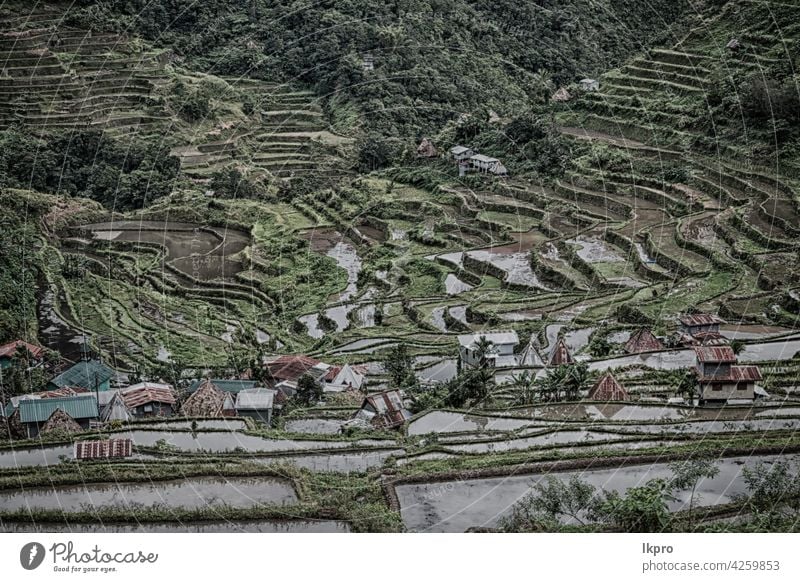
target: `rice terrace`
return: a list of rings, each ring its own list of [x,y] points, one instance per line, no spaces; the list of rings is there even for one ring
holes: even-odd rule
[[[0,532],[796,532],[800,506],[800,4],[769,0],[533,1],[492,3],[402,0],[392,3],[209,0],[189,10],[165,1],[9,2],[0,7]]]

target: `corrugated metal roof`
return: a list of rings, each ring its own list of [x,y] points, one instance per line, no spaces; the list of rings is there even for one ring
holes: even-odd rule
[[[20,347],[26,348],[32,357],[37,358],[41,355],[43,348],[31,344],[22,340],[16,340],[5,344],[0,345],[0,357],[13,357],[17,352]]]
[[[689,314],[681,316],[679,319],[682,324],[686,326],[700,326],[722,324],[726,322],[714,314],[707,314],[699,313],[697,314]]]
[[[46,422],[56,409],[61,409],[74,419],[95,418],[99,417],[97,402],[93,394],[60,398],[34,399],[19,400],[20,421],[24,423],[35,422]]]
[[[237,393],[242,390],[253,389],[258,382],[249,380],[223,379],[212,379],[211,382],[218,388],[224,392]],[[189,392],[195,392],[206,379],[195,381],[189,388]]]
[[[142,383],[127,388],[120,392],[127,408],[135,408],[148,403],[155,402],[172,405],[177,401],[171,386],[166,384]]]
[[[236,409],[263,410],[272,409],[276,391],[263,388],[241,390],[237,395],[235,406]]]
[[[731,366],[730,371],[727,375],[721,376],[712,376],[700,377],[701,382],[711,383],[738,382],[752,382],[761,381],[763,377],[758,366]]]
[[[464,146],[458,145],[451,148],[450,152],[455,155],[458,155],[471,150],[470,149],[470,148]]]
[[[641,328],[633,334],[625,345],[625,351],[629,353],[640,353],[654,351],[659,351],[664,349],[663,343],[656,338],[648,328]]]
[[[301,355],[285,355],[267,363],[266,366],[270,374],[275,380],[280,381],[285,380],[294,381],[298,380],[301,376],[315,366],[321,363],[320,361],[310,357]]]
[[[87,459],[110,458],[117,458],[130,457],[132,454],[132,443],[131,439],[110,439],[106,440],[77,441],[74,446],[74,458],[83,460]]]
[[[82,361],[77,363],[55,378],[50,383],[58,387],[77,386],[91,390],[95,389],[95,384],[102,384],[109,380],[113,377],[114,373],[111,369],[98,360],[91,360],[87,361]]]
[[[628,393],[610,372],[606,372],[598,381],[589,392],[588,396],[590,400],[605,401],[624,401],[629,399]]]
[[[698,346],[694,348],[698,362],[705,363],[732,363],[736,362],[736,356],[733,350],[730,346]]]
[[[549,365],[554,366],[572,364],[574,360],[563,338],[560,338],[553,349],[550,359]]]

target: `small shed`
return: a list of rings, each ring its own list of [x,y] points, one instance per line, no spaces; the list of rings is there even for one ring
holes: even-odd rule
[[[600,85],[599,81],[594,79],[588,78],[583,78],[579,83],[582,90],[591,92],[600,91]]]
[[[226,403],[226,393],[221,390],[210,380],[206,379],[200,383],[199,387],[185,400],[180,411],[186,416],[191,417],[219,417],[223,416],[223,407]]]
[[[610,372],[606,372],[589,391],[588,399],[598,401],[626,401],[630,399],[628,393]]]
[[[631,354],[665,350],[663,343],[655,337],[649,329],[645,328],[639,328],[630,338],[625,345],[625,351]]]
[[[564,339],[563,338],[559,338],[551,353],[549,363],[550,366],[556,366],[574,364],[574,359]]]
[[[557,90],[551,97],[551,101],[556,102],[567,102],[571,100],[572,96],[566,88],[562,87]]]
[[[38,434],[43,435],[55,432],[64,433],[73,433],[80,432],[85,429],[66,412],[60,408],[56,408],[44,424],[39,430]]]
[[[19,400],[18,407],[21,422],[29,438],[34,438],[42,431],[58,409],[63,413],[56,416],[48,428],[52,429],[54,424],[63,424],[65,428],[75,430],[74,425],[67,421],[67,417],[78,426],[77,430],[87,430],[90,426],[90,422],[99,419],[99,413],[97,401],[93,394],[56,398],[33,398]]]
[[[366,397],[363,402],[360,410],[354,415],[354,419],[359,419],[368,422],[372,427],[380,429],[394,429],[400,427],[412,416],[411,412],[406,409],[403,402],[402,395],[399,390],[389,390]]]
[[[452,158],[455,162],[464,162],[470,159],[475,153],[472,149],[461,145],[456,145],[450,149],[450,154]]]
[[[132,416],[126,405],[122,395],[116,391],[111,399],[103,408],[101,415],[101,420],[106,423],[114,421],[127,422],[131,420]]]
[[[176,402],[176,398],[171,385],[157,383],[143,382],[129,387],[121,391],[125,404],[133,416],[137,418],[155,416],[164,417],[173,415]]]
[[[438,155],[438,151],[429,138],[426,137],[422,139],[417,149],[417,157],[422,158],[436,158]]]
[[[237,395],[235,403],[235,409],[238,416],[246,416],[262,422],[269,425],[271,421],[274,404],[275,390],[263,388],[241,390]]]

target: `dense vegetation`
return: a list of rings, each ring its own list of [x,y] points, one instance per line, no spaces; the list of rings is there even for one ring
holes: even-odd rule
[[[84,7],[69,10],[70,24],[134,31],[184,57],[196,68],[218,75],[238,75],[275,80],[299,80],[315,86],[320,94],[332,95],[334,121],[346,126],[360,120],[390,136],[407,126],[424,132],[461,113],[481,107],[494,109],[501,115],[517,111],[551,83],[559,85],[605,70],[660,36],[690,5],[686,0],[658,0],[644,3],[633,0],[541,0],[537,2],[498,1],[489,4],[467,0],[399,0],[382,4],[361,0],[309,2],[292,0],[235,2],[230,0],[215,0],[187,6],[178,1],[109,0],[83,3]],[[363,55],[374,57],[375,71],[364,70]]]
[[[169,150],[163,143],[132,137],[125,140],[115,139],[95,130],[76,131],[39,138],[21,130],[9,129],[0,132],[0,187],[24,188],[53,194],[88,197],[116,210],[126,210],[144,207],[147,203],[170,192],[179,171],[178,159],[169,156]]]

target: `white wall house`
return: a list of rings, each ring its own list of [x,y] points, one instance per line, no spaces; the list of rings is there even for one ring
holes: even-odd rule
[[[483,337],[492,344],[490,352],[486,357],[490,366],[499,367],[516,366],[516,358],[514,354],[514,349],[520,343],[516,332],[512,330],[461,335],[458,337],[459,343],[459,354],[462,365],[472,367],[480,365],[481,361],[479,351],[476,345],[479,339]]]

